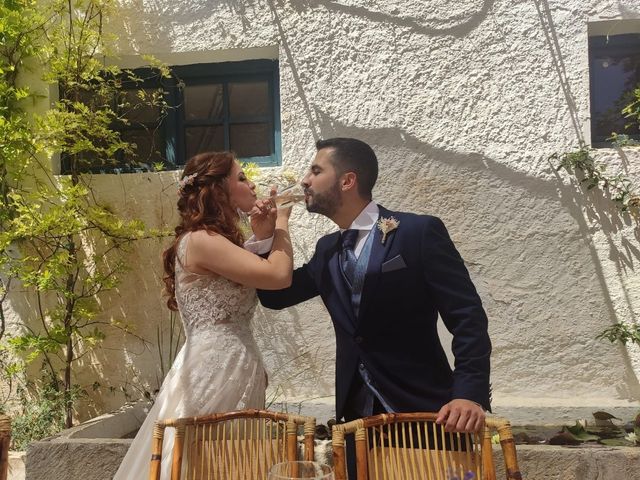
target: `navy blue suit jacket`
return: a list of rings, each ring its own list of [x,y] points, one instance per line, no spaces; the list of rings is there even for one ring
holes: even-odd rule
[[[453,398],[470,399],[490,410],[490,393],[489,378],[491,345],[487,331],[487,318],[480,299],[465,267],[441,220],[432,216],[389,211],[380,206],[380,217],[395,217],[399,222],[398,228],[389,233],[383,245],[381,231],[374,227],[372,249],[363,289],[359,314],[356,319],[351,305],[350,295],[339,269],[339,231],[322,237],[317,244],[315,253],[306,265],[294,270],[291,288],[274,291],[258,290],[261,303],[270,309],[282,309],[320,295],[332,319],[336,336],[336,418],[341,419],[349,390],[359,363],[364,362],[382,394],[398,412],[436,411]],[[455,357],[455,367],[452,372],[440,342],[436,327],[438,312],[453,337],[452,349]]]

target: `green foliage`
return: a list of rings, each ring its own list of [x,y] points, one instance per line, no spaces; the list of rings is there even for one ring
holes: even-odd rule
[[[632,422],[622,425],[618,425],[612,422],[612,419],[621,420],[608,413],[603,411],[592,413],[595,421],[588,424],[586,420],[578,421],[572,426],[563,426],[560,432],[548,439],[548,443],[552,445],[577,445],[590,442],[611,446],[632,446],[637,444],[638,435],[640,435],[640,427],[638,427],[637,422]]]
[[[606,329],[595,338],[606,339],[612,343],[619,342],[626,344],[634,343],[640,347],[640,326],[623,323],[616,323],[616,324]]]
[[[622,211],[627,211],[636,216],[640,211],[640,195],[630,179],[622,173],[611,175],[607,173],[605,165],[596,163],[591,154],[592,150],[584,147],[576,151],[553,155],[549,158],[558,162],[557,171],[564,169],[569,173],[577,175],[581,183],[589,190],[597,187],[608,194],[617,207]]]
[[[625,128],[633,130],[636,132],[640,132],[640,83],[631,91],[631,98],[630,103],[623,108],[622,111],[623,116],[629,120],[629,123],[625,125]]]
[[[0,278],[8,279],[0,283],[0,365],[10,387],[19,385],[29,363],[40,362],[43,379],[19,390],[25,409],[18,423],[18,435],[27,441],[55,430],[72,424],[74,403],[81,397],[73,379],[78,360],[100,346],[110,329],[130,330],[123,323],[100,320],[100,295],[116,287],[127,268],[124,255],[137,240],[165,235],[162,231],[149,229],[139,220],[123,219],[106,206],[98,203],[82,173],[86,167],[113,163],[116,156],[124,156],[131,163],[147,160],[137,158],[135,146],[124,141],[115,127],[127,124],[134,110],[152,107],[162,110],[166,108],[161,92],[152,90],[125,90],[124,85],[137,85],[144,81],[132,72],[103,64],[103,60],[110,52],[109,42],[102,29],[105,16],[112,14],[117,3],[113,0],[47,0],[37,3],[26,0],[13,0],[0,5]],[[63,96],[43,115],[29,113],[24,105],[35,100],[29,89],[17,85],[16,78],[29,58],[44,68],[43,80],[60,85]],[[37,300],[32,318],[24,318],[23,332],[4,339],[4,301],[12,280],[16,280]],[[52,153],[62,153],[69,160],[70,170],[68,177],[53,178],[42,160]],[[153,59],[153,75],[167,75],[167,68]]]
[[[600,121],[603,126],[616,126],[620,125],[621,115],[625,120],[623,126],[624,133],[613,132],[607,141],[611,142],[612,146],[619,148],[639,146],[640,142],[631,136],[639,137],[640,133],[640,84],[623,92],[615,103],[613,107],[608,110]]]
[[[640,146],[640,142],[632,138],[626,134],[618,134],[614,132],[607,140],[611,142],[613,146],[619,148],[633,146]]]
[[[38,26],[44,23],[43,16],[39,13],[34,1],[16,0],[0,3],[0,232],[5,231],[7,222],[15,215],[13,200],[23,176],[28,171],[36,148],[31,124],[27,115],[21,107],[31,98],[29,88],[17,86],[16,81],[19,70],[23,65],[25,59],[33,56],[37,53],[36,39],[39,35]],[[11,258],[8,254],[9,245],[6,240],[0,239],[0,340],[5,334],[5,314],[4,303],[12,282],[11,269]]]
[[[246,177],[251,181],[254,182],[260,177],[260,169],[257,163],[251,162],[242,162],[241,165]]]
[[[588,190],[599,188],[610,195],[611,199],[621,211],[627,211],[637,217],[640,213],[640,194],[629,177],[622,173],[612,175],[607,173],[605,165],[596,163],[591,154],[592,150],[584,146],[576,151],[553,155],[549,158],[559,162],[557,170],[565,169],[569,174],[575,174]],[[622,98],[625,103],[630,102],[621,109],[622,116],[630,121],[625,126],[625,130],[629,130],[634,134],[640,133],[640,84],[633,89],[623,93]],[[607,140],[614,146],[619,148],[640,146],[640,142],[629,135],[613,132]]]
[[[25,450],[29,443],[48,437],[65,428],[65,406],[69,401],[74,402],[86,395],[75,388],[67,393],[61,392],[49,386],[43,386],[30,392],[25,389],[20,389],[19,394],[22,410],[12,416],[12,441],[11,448],[15,450]]]
[[[561,431],[569,435],[574,439],[581,442],[596,441],[600,438],[596,435],[589,433],[584,426],[577,422],[572,426],[564,426]]]

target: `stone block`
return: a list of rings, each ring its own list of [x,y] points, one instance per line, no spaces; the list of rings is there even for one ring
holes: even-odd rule
[[[30,444],[26,453],[26,478],[30,480],[103,480],[112,478],[131,443],[130,439],[65,439],[64,440],[41,441]]]

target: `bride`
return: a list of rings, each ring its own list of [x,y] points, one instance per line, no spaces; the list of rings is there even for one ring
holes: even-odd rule
[[[186,341],[164,381],[154,404],[129,449],[114,478],[118,480],[148,478],[153,427],[156,420],[205,414],[249,408],[264,408],[266,375],[261,358],[249,326],[257,301],[255,289],[281,289],[290,285],[292,276],[292,249],[288,231],[290,209],[276,210],[270,201],[256,200],[255,185],[247,179],[234,155],[228,151],[197,154],[185,166],[178,194],[179,225],[175,229],[175,240],[163,254],[168,308],[179,311],[182,319]],[[255,237],[254,246],[266,243],[268,252],[272,236],[273,242],[268,257],[263,258],[244,249],[238,211],[250,212],[251,225]],[[173,435],[170,428],[166,433],[163,447],[162,478],[168,478]]]

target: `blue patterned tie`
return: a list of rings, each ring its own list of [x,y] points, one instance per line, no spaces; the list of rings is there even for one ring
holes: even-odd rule
[[[353,280],[355,272],[357,261],[354,251],[359,232],[359,230],[353,229],[348,229],[343,232],[341,236],[341,262],[342,271],[351,286],[353,285]]]

